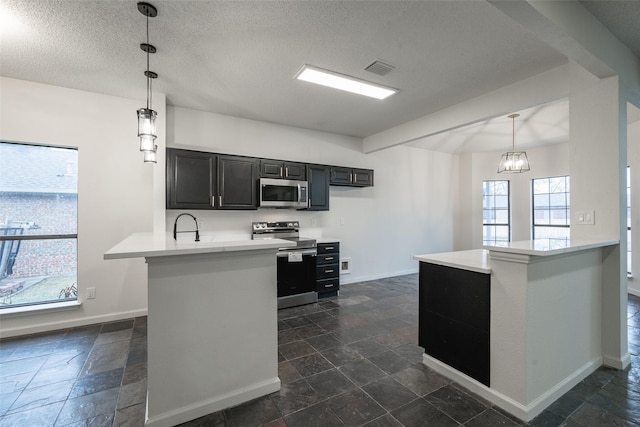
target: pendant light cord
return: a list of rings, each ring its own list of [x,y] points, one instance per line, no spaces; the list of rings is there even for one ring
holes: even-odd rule
[[[515,117],[516,116],[512,117],[512,152],[516,153],[515,152]]]
[[[147,71],[146,75],[147,79],[147,110],[151,109],[150,108],[151,102],[150,97],[151,99],[151,80],[149,71],[150,67],[150,59],[149,46],[148,48],[149,42],[149,17],[147,14],[146,19],[146,37],[147,47],[146,51],[147,57]]]

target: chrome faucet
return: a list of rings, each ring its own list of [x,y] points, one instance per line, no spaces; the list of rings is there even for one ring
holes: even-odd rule
[[[174,223],[173,234],[174,241],[175,240],[177,240],[177,232],[178,234],[177,227],[178,219],[183,216],[187,215],[193,218],[194,221],[196,225],[195,236],[195,242],[199,242],[200,241],[199,230],[197,221],[196,217],[188,213],[183,213],[179,215],[178,215]],[[191,230],[187,231],[180,231],[180,233],[188,232],[192,232],[195,230]]]

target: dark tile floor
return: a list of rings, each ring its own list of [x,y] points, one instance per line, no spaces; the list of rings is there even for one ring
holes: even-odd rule
[[[343,286],[340,296],[323,300],[319,303],[279,311],[279,374],[283,384],[280,391],[236,407],[189,422],[182,426],[268,426],[272,427],[389,426],[515,426],[523,424],[421,364],[421,350],[417,345],[417,275],[410,275]],[[0,426],[143,426],[146,388],[146,317],[4,340],[0,344]],[[622,371],[601,368],[551,406],[530,424],[536,426],[623,426],[640,425],[640,298],[630,296],[628,305],[630,350],[633,361],[629,369]]]

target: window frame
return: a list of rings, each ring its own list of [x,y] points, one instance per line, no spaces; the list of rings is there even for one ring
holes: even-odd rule
[[[492,180],[482,180],[483,190],[483,204],[482,208],[483,216],[482,224],[483,228],[482,241],[483,245],[496,245],[500,242],[511,242],[511,192],[510,180]],[[495,183],[497,182],[504,182],[507,186],[507,222],[505,223],[494,222],[490,223],[486,223],[484,214],[485,210],[484,203],[484,199],[485,195],[484,188],[487,183]],[[485,240],[485,227],[497,227],[495,226],[507,227],[507,240],[498,240],[494,238],[493,240]],[[495,212],[496,210],[494,202],[494,208],[490,209]],[[495,194],[493,193],[489,195],[495,198]]]
[[[26,234],[8,234],[0,235],[0,249],[9,242],[18,242],[18,247],[25,241],[62,240],[72,239],[75,240],[76,252],[75,264],[76,278],[76,295],[72,297],[59,298],[54,300],[35,301],[22,303],[0,304],[0,314],[32,311],[40,307],[47,308],[47,306],[54,308],[63,307],[70,303],[76,304],[80,301],[77,292],[77,272],[78,268],[77,251],[78,240],[77,227],[78,222],[77,219],[78,211],[77,204],[78,186],[76,183],[76,189],[75,193],[76,199],[76,233]],[[78,147],[61,146],[46,144],[30,143],[0,140],[0,144],[11,144],[25,146],[61,149],[75,151],[78,158]]]
[[[570,230],[571,211],[570,208],[570,175],[560,175],[556,176],[552,176],[535,178],[531,179],[531,232],[532,240],[536,240],[536,227],[553,228],[563,228]],[[551,195],[556,194],[566,194],[565,198],[566,204],[562,206],[567,213],[566,220],[566,224],[536,224],[536,210],[541,210],[536,208],[535,195],[549,194],[549,202],[547,212],[549,212],[549,219],[551,216],[551,212],[558,209],[551,209]],[[551,190],[547,193],[535,193],[535,182],[539,180],[550,180],[556,178],[564,178],[565,180],[565,192],[551,192]],[[565,237],[557,237],[557,239],[568,239],[569,236]],[[569,190],[566,190],[566,186],[569,186]]]

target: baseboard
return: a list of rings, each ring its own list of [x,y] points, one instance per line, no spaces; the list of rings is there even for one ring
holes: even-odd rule
[[[634,288],[628,287],[627,292],[628,290],[628,293],[633,295],[636,296],[640,297],[640,290]]]
[[[418,274],[418,268],[413,269],[404,270],[393,272],[374,275],[363,276],[349,277],[348,279],[341,277],[341,285],[346,284],[356,283],[393,277],[411,274]]]
[[[459,384],[470,391],[485,399],[521,420],[529,422],[555,401],[593,372],[602,364],[602,358],[597,358],[588,362],[527,405],[517,401],[495,390],[460,372],[440,361],[425,354],[422,359],[424,364],[439,373]]]
[[[62,329],[66,329],[94,324],[110,322],[144,316],[147,316],[147,309],[135,310],[80,318],[67,320],[63,320],[55,322],[48,322],[32,325],[1,329],[0,334],[0,338],[6,338],[45,332],[49,332]]]
[[[281,383],[278,377],[223,394],[214,398],[205,400],[186,406],[153,416],[149,417],[147,405],[146,427],[170,427],[199,418],[208,414],[220,411],[280,390]]]
[[[606,355],[603,356],[603,364],[606,366],[611,367],[615,369],[622,370],[629,366],[631,362],[630,354],[628,352],[620,358]]]

